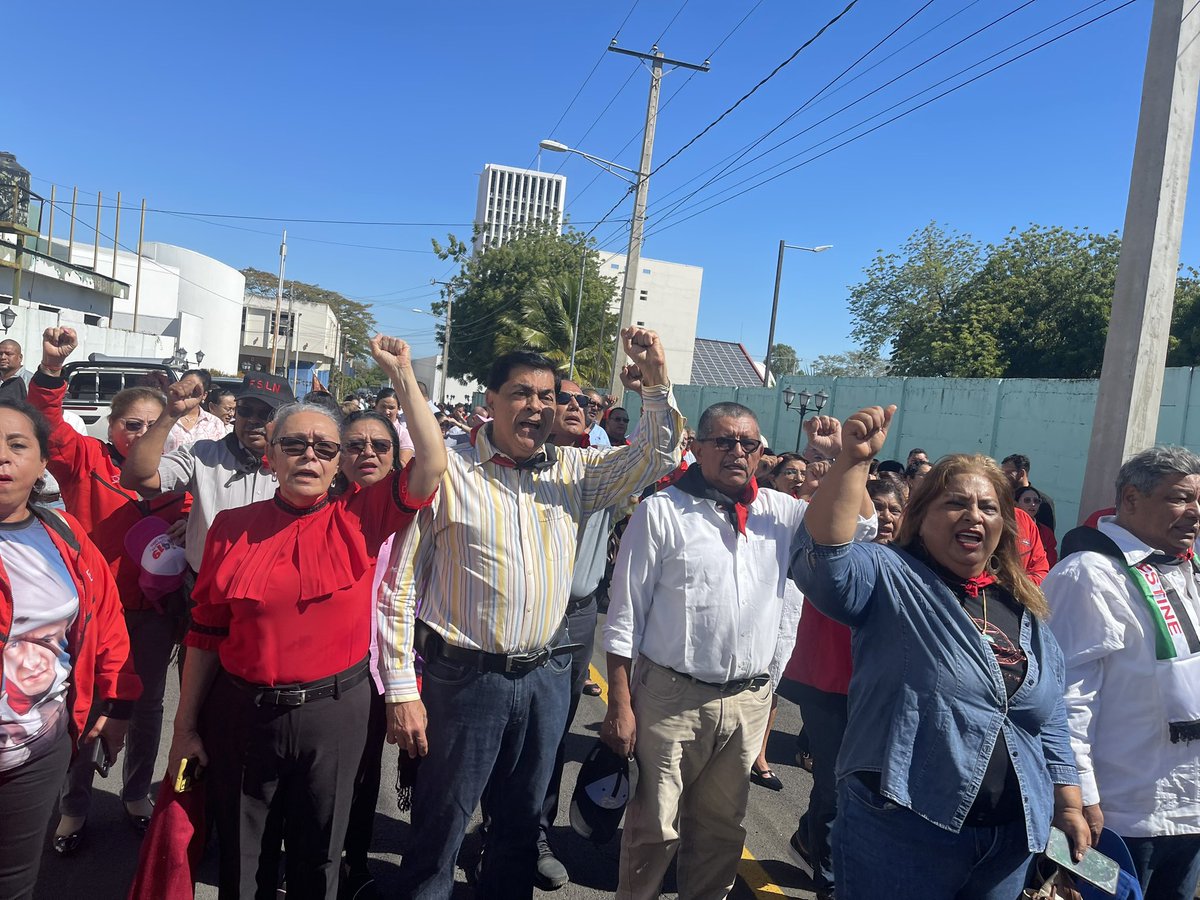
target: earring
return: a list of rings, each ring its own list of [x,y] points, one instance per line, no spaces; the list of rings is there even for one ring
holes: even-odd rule
[[[994,576],[1000,571],[1001,563],[997,556],[994,554],[987,560],[986,567],[987,571]]]

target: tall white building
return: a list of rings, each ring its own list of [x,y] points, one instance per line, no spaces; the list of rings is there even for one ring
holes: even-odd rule
[[[488,163],[480,175],[475,219],[476,233],[473,246],[476,251],[503,244],[512,231],[529,222],[543,222],[551,224],[561,234],[565,204],[566,176]]]
[[[702,267],[642,257],[636,281],[637,295],[633,318],[634,325],[649,328],[657,332],[664,345],[669,375],[674,383],[689,384],[692,369],[703,272]],[[610,311],[615,315],[619,314],[626,258],[624,253],[599,252],[600,275],[615,277],[616,285]]]

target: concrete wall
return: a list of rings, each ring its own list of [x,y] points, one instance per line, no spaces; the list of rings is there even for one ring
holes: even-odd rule
[[[188,313],[201,321],[201,334],[194,344],[183,344],[190,354],[203,349],[207,364],[222,371],[235,372],[238,365],[245,278],[238,270],[221,262],[188,249],[168,244],[150,242],[145,244],[142,271],[145,278],[148,267],[164,266],[178,272],[177,313]]]
[[[880,459],[904,459],[912,447],[923,447],[932,459],[951,452],[980,452],[999,460],[1012,453],[1023,453],[1031,459],[1031,482],[1054,499],[1060,536],[1077,522],[1098,382],[1089,380],[897,378],[822,378],[788,377],[777,389],[675,386],[674,392],[681,411],[693,427],[704,409],[716,402],[734,400],[754,410],[767,441],[776,452],[795,449],[800,416],[784,407],[781,389],[806,390],[813,394],[823,389],[831,396],[824,412],[843,419],[866,405],[895,403],[899,408]],[[1200,453],[1200,368],[1166,369],[1157,435],[1158,443],[1182,444]],[[640,412],[637,397],[626,397],[632,418]]]
[[[24,356],[24,366],[32,372],[41,361],[42,332],[49,327],[72,327],[79,335],[79,347],[72,356],[72,360],[85,360],[89,354],[97,352],[113,356],[164,359],[174,354],[174,339],[157,335],[132,332],[115,328],[85,325],[82,320],[82,313],[66,310],[58,314],[19,306],[15,308],[18,317],[6,335],[0,328],[0,339],[12,339],[21,344]]]

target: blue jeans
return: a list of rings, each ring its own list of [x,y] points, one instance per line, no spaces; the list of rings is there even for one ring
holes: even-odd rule
[[[486,836],[477,896],[484,898],[532,897],[539,821],[556,753],[564,729],[570,698],[571,655],[563,653],[553,656],[547,665],[521,675],[481,672],[433,654],[423,665],[422,699],[427,712],[428,755],[422,759],[414,790],[410,837],[403,855],[400,876],[402,897],[443,900],[451,895],[457,856],[470,818],[487,790],[491,820]]]
[[[798,830],[812,860],[814,886],[818,889],[834,888],[835,883],[830,837],[831,828],[837,813],[837,784],[835,769],[847,720],[847,695],[823,691],[805,684],[791,683],[791,689],[799,705],[813,763],[813,783],[807,810],[799,821]]]
[[[875,793],[854,775],[848,775],[838,784],[838,812],[833,827],[833,857],[838,900],[925,900],[929,898],[948,900],[1013,900],[1021,894],[1032,859],[1023,822],[997,827],[965,827],[956,835]]]
[[[1133,859],[1139,882],[1146,900],[1192,900],[1196,895],[1200,880],[1200,835],[1183,835],[1145,838],[1123,838]]]
[[[569,604],[567,618],[567,637],[570,643],[582,645],[571,653],[571,677],[569,706],[563,733],[557,749],[550,781],[541,814],[539,839],[545,839],[556,819],[560,800],[562,774],[565,761],[565,747],[566,739],[579,704],[583,685],[587,678],[594,647],[597,612],[595,596],[593,595],[573,607]]]

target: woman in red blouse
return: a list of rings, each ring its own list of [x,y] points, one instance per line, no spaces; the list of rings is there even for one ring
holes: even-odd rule
[[[301,403],[280,408],[269,427],[267,460],[280,481],[276,498],[218,514],[211,527],[193,596],[195,603],[169,765],[172,778],[186,759],[205,765],[221,840],[220,897],[240,898],[274,890],[281,835],[287,845],[287,885],[301,897],[337,898],[340,859],[355,781],[364,746],[370,699],[368,648],[373,627],[371,586],[379,547],[390,534],[405,528],[419,507],[429,502],[446,467],[445,449],[437,423],[421,395],[404,341],[376,336],[371,345],[375,361],[388,373],[406,415],[417,452],[411,464],[363,489],[356,486],[332,499],[328,496],[342,450],[338,425],[328,408]],[[196,730],[202,704],[214,723],[207,746]]]

